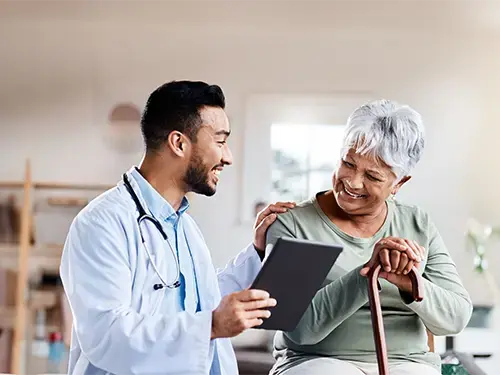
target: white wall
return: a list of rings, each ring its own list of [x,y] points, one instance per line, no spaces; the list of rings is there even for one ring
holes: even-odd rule
[[[219,191],[214,198],[195,198],[193,210],[219,265],[251,239],[250,223],[241,223],[239,213],[243,184],[258,183],[243,179],[244,129],[255,125],[246,122],[248,101],[260,94],[330,96],[345,92],[369,92],[411,104],[423,114],[428,130],[427,150],[414,178],[402,193],[401,198],[421,205],[432,214],[448,244],[477,303],[490,300],[481,280],[470,272],[471,262],[462,245],[466,219],[471,215],[498,222],[500,179],[497,166],[500,150],[496,144],[499,135],[496,103],[500,90],[498,35],[477,22],[478,14],[443,2],[391,2],[382,9],[372,3],[320,2],[267,3],[263,2],[201,3],[149,2],[139,7],[135,2],[38,2],[0,3],[0,72],[0,116],[2,157],[0,161],[0,179],[20,179],[25,158],[31,157],[35,179],[75,182],[116,183],[124,169],[140,160],[141,150],[130,154],[117,154],[107,141],[106,116],[117,101],[132,101],[142,107],[150,91],[163,82],[174,79],[198,79],[219,84],[225,89],[233,131],[231,142],[236,164],[224,172]]]

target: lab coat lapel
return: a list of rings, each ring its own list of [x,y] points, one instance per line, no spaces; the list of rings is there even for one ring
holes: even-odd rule
[[[213,265],[209,250],[201,233],[201,232],[192,218],[186,215],[185,227],[188,234],[187,239],[188,244],[191,250],[198,286],[201,309],[205,311],[210,310],[214,310],[220,302],[221,296],[217,277],[215,269]],[[215,360],[219,367],[220,375],[229,375],[236,374],[238,370],[236,359],[230,339],[224,338],[214,340],[214,350]]]
[[[216,274],[208,248],[201,233],[195,223],[193,219],[187,216],[185,222],[186,233],[188,234],[186,237],[189,247],[190,248],[197,280],[197,286],[199,291],[200,305],[202,310],[212,310],[216,308],[221,298]]]

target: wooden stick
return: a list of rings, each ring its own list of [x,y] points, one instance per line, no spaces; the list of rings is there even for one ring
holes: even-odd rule
[[[388,355],[387,350],[383,320],[381,305],[378,287],[378,277],[381,270],[381,264],[371,268],[368,274],[369,303],[370,307],[376,353],[378,365],[379,375],[389,375]],[[408,274],[412,282],[412,296],[415,301],[420,302],[423,298],[423,283],[422,278],[417,269],[414,266]]]
[[[13,334],[13,348],[11,362],[11,373],[16,374],[20,374],[22,342],[25,340],[26,318],[26,292],[28,276],[28,264],[30,247],[31,205],[31,196],[32,182],[30,161],[27,159],[26,163],[24,187],[24,194],[23,205],[21,214],[20,243],[18,259],[18,271],[16,289],[16,307],[15,326]]]

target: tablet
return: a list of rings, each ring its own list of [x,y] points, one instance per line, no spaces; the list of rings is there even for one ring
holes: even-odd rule
[[[277,299],[277,306],[270,308],[271,314],[270,318],[264,320],[263,324],[255,328],[270,330],[293,331],[316,293],[321,287],[329,272],[343,249],[340,245],[329,244],[299,239],[281,237],[277,241],[250,288],[268,291],[271,297]]]

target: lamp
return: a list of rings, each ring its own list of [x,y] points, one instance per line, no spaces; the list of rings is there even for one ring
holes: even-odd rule
[[[108,143],[112,148],[121,153],[128,153],[140,151],[142,146],[142,140],[140,132],[140,124],[141,114],[139,108],[133,103],[122,102],[113,107],[109,114],[107,124],[107,132],[106,136]]]

